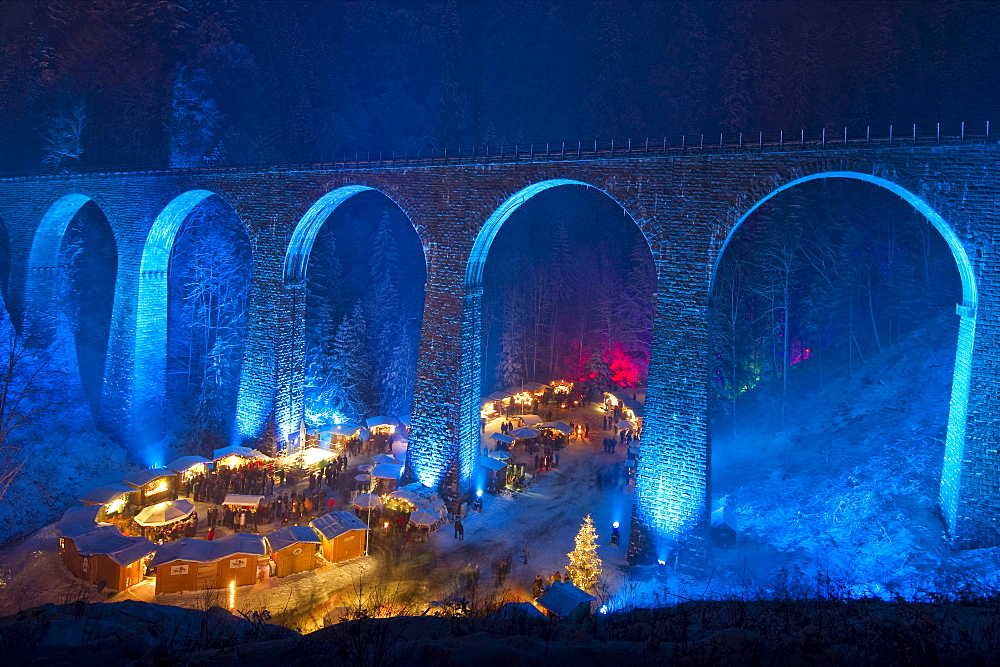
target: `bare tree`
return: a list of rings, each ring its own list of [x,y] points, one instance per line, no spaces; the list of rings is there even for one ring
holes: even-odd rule
[[[24,467],[26,456],[25,448],[16,438],[16,434],[25,427],[33,423],[48,406],[46,398],[48,381],[51,374],[50,351],[31,348],[25,345],[24,337],[16,331],[4,314],[0,329],[0,500],[2,500],[10,486]]]
[[[83,135],[87,125],[88,118],[85,100],[80,96],[75,96],[64,106],[51,116],[44,137],[44,154],[41,162],[46,168],[57,170],[65,169],[70,165],[77,164],[84,151]]]

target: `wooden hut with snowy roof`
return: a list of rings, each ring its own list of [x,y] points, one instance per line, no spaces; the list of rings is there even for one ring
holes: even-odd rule
[[[318,533],[321,539],[323,556],[329,562],[336,563],[362,556],[365,552],[366,533],[368,526],[352,512],[344,511],[334,511],[321,516],[311,521],[309,525]]]
[[[123,535],[116,526],[100,524],[88,532],[70,537],[65,532],[61,538],[61,543],[64,562],[74,575],[112,591],[119,592],[142,581],[145,573],[146,560],[155,550],[153,543],[142,537]]]
[[[237,587],[257,582],[258,567],[267,564],[267,545],[263,537],[248,533],[237,533],[212,542],[189,537],[159,546],[151,564],[156,572],[156,594],[185,591],[226,588],[234,581]]]
[[[736,546],[738,538],[738,532],[734,518],[733,518],[728,506],[722,506],[712,511],[711,516],[711,532],[713,544],[720,547],[729,548]]]
[[[65,566],[77,577],[85,578],[83,570],[83,559],[79,554],[75,544],[76,538],[97,529],[99,525],[111,525],[109,524],[99,523],[99,515],[104,508],[101,504],[78,507],[74,507],[67,510],[62,517],[55,525],[55,531],[59,539],[59,551]]]
[[[589,616],[591,603],[597,598],[568,582],[554,582],[535,602],[547,616],[560,619],[581,619]]]
[[[322,543],[321,539],[314,529],[308,526],[285,526],[274,531],[265,536],[271,551],[270,557],[275,567],[276,576],[280,578],[300,572],[312,570],[317,566],[317,555]]]
[[[144,507],[158,503],[162,501],[175,499],[177,495],[177,477],[175,472],[167,468],[144,469],[127,475],[123,481],[139,491],[138,506]]]

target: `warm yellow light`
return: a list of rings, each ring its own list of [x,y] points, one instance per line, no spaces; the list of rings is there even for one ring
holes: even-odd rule
[[[124,495],[105,504],[105,513],[109,515],[118,513],[124,508],[126,501],[126,497]]]
[[[229,605],[229,609],[232,610],[235,608],[235,602],[236,588],[235,579],[229,583],[229,599],[228,601]]]
[[[164,478],[160,478],[155,484],[151,484],[148,491],[149,494],[155,494],[165,492],[168,488],[168,481]]]
[[[243,458],[235,454],[231,454],[220,461],[220,465],[231,468],[237,467],[241,466],[244,462]]]

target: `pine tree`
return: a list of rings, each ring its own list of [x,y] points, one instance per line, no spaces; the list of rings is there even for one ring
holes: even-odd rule
[[[574,585],[582,590],[589,591],[595,588],[602,571],[602,562],[597,553],[597,535],[590,515],[588,513],[575,538],[575,549],[568,554],[571,563],[566,567],[567,575]]]

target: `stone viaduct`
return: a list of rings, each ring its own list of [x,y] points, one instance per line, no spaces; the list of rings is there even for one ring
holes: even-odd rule
[[[14,321],[42,327],[63,231],[80,207],[93,200],[109,221],[117,243],[118,269],[102,398],[103,419],[134,444],[157,424],[164,407],[167,269],[173,240],[187,215],[212,193],[224,198],[244,222],[253,246],[251,302],[237,421],[241,438],[256,440],[272,422],[279,440],[297,427],[302,414],[304,277],[312,240],[332,210],[357,193],[374,188],[396,203],[410,219],[423,245],[427,277],[412,421],[409,473],[426,485],[467,493],[478,448],[481,275],[492,238],[510,214],[533,195],[551,187],[590,187],[615,200],[633,220],[649,243],[657,273],[653,342],[643,443],[633,510],[633,551],[663,559],[706,525],[709,498],[708,315],[714,269],[733,231],[757,206],[780,191],[817,178],[861,179],[904,199],[925,215],[949,244],[962,279],[963,299],[957,306],[959,335],[940,494],[941,509],[952,536],[965,545],[1000,545],[1000,307],[1000,225],[1000,147],[994,142],[895,143],[805,145],[606,154],[525,156],[220,170],[181,170],[0,179],[0,215],[10,239],[9,277],[4,290]]]

